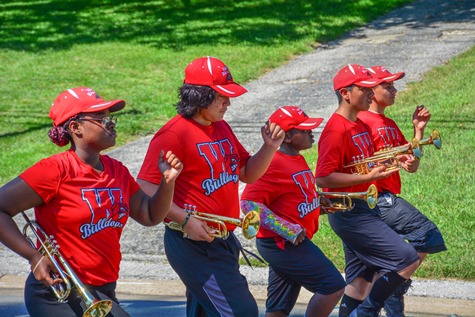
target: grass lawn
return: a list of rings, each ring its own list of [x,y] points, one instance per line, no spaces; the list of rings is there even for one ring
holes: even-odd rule
[[[104,98],[121,98],[127,100],[127,108],[119,113],[118,146],[137,138],[154,132],[176,112],[173,105],[177,100],[177,90],[183,79],[183,70],[188,63],[198,57],[209,55],[219,57],[232,69],[235,80],[242,83],[257,78],[269,70],[283,64],[296,55],[312,50],[312,45],[331,40],[409,1],[405,0],[307,1],[279,0],[242,1],[206,0],[180,1],[170,0],[154,1],[84,0],[10,1],[0,3],[0,131],[1,153],[0,184],[3,184],[40,159],[63,150],[50,142],[46,134],[52,123],[47,115],[52,102],[59,92],[75,86],[90,86]]]
[[[25,1],[5,0],[0,3],[0,159],[0,185],[5,183],[42,158],[63,150],[50,142],[46,134],[52,123],[47,116],[52,100],[64,89],[83,85],[93,87],[104,99],[121,98],[127,100],[127,108],[119,113],[118,146],[154,132],[175,113],[173,105],[177,99],[177,90],[183,79],[183,69],[192,59],[209,54],[222,59],[232,69],[235,80],[244,83],[262,76],[267,71],[285,63],[295,56],[312,50],[316,45],[329,41],[410,1],[406,0],[316,0],[312,1],[294,0],[227,1],[221,0],[153,1],[83,0],[35,0]],[[475,50],[473,49],[449,63],[436,68],[400,95],[396,105],[388,112],[401,126],[407,137],[411,135],[410,117],[415,105],[425,103],[433,115],[427,131],[438,128],[444,141],[441,151],[427,146],[420,169],[416,175],[403,174],[403,197],[412,202],[437,223],[444,235],[449,251],[429,257],[417,273],[418,277],[475,279],[473,267],[475,256],[473,244],[475,191],[474,178],[475,101],[472,92],[475,79]],[[321,228],[314,240],[341,269],[343,265],[340,241],[331,230],[324,215]],[[315,162],[317,154],[315,147],[305,153],[309,163]]]
[[[421,267],[416,272],[414,276],[428,278],[442,278],[446,277],[475,280],[475,272],[472,267],[475,260],[475,251],[473,234],[475,230],[475,213],[473,209],[475,202],[475,175],[473,171],[475,146],[475,96],[469,92],[475,77],[475,69],[469,65],[475,65],[475,47],[469,50],[448,63],[435,68],[425,75],[421,82],[413,83],[403,92],[399,93],[395,104],[386,111],[386,115],[396,121],[407,138],[413,136],[412,115],[416,105],[423,104],[429,109],[432,115],[425,132],[427,138],[433,129],[438,129],[442,139],[442,147],[439,151],[432,145],[426,145],[419,169],[415,174],[401,172],[403,186],[401,196],[412,203],[437,225],[444,236],[448,251],[428,256]],[[339,268],[344,267],[344,259],[339,240],[329,226],[326,216],[322,216],[322,225],[314,240],[335,263]],[[313,169],[318,155],[316,145],[304,154]]]

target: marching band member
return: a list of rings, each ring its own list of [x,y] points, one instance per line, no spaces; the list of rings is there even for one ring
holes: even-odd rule
[[[154,163],[164,179],[151,197],[144,193],[123,164],[100,152],[115,145],[117,118],[111,114],[125,107],[124,100],[105,101],[88,87],[79,87],[61,92],[54,101],[48,114],[53,121],[53,127],[48,134],[51,140],[59,146],[72,145],[68,150],[39,161],[0,189],[0,241],[9,248],[29,261],[32,271],[27,278],[25,288],[25,303],[31,317],[70,316],[83,316],[86,306],[77,287],[73,287],[65,303],[60,302],[50,287],[62,282],[60,278],[53,278],[49,273],[58,271],[51,260],[31,245],[19,230],[12,217],[33,207],[36,221],[47,235],[52,235],[60,247],[60,253],[85,287],[97,299],[112,301],[112,307],[109,316],[129,316],[118,304],[115,291],[121,257],[119,238],[129,217],[146,226],[156,225],[163,220],[171,204],[175,181],[182,168],[182,164],[172,152],[161,153]]]
[[[241,197],[241,209],[245,213],[251,210],[259,211],[261,218],[261,228],[258,233],[256,243],[259,253],[269,264],[269,270],[266,309],[266,317],[283,317],[289,315],[295,305],[302,286],[314,294],[308,304],[305,316],[312,317],[328,317],[343,294],[346,284],[341,274],[334,265],[311,239],[318,230],[321,208],[313,174],[300,151],[311,148],[314,141],[312,130],[319,126],[323,119],[319,118],[310,118],[297,106],[285,106],[279,108],[270,116],[269,121],[277,124],[286,132],[284,140],[266,172],[259,180],[246,186]]]
[[[428,254],[441,252],[447,249],[442,235],[437,226],[415,207],[397,194],[401,194],[401,181],[399,171],[386,178],[375,181],[378,191],[378,203],[381,219],[415,248],[422,262]],[[397,147],[408,143],[398,126],[393,120],[385,116],[385,110],[394,104],[397,91],[393,82],[406,76],[404,72],[392,73],[382,66],[374,66],[369,68],[372,77],[384,81],[372,88],[374,93],[369,110],[359,112],[358,117],[369,127],[372,139],[376,149]],[[412,282],[408,278],[384,303],[384,308],[388,317],[404,317],[404,295],[408,290]],[[423,139],[424,130],[431,116],[429,110],[423,106],[418,106],[413,113],[412,120],[414,128],[414,137],[419,140]],[[413,173],[417,171],[420,161],[412,155],[403,155],[399,157],[400,166],[409,173]]]
[[[189,205],[197,211],[239,219],[240,213],[238,191],[239,181],[248,183],[256,180],[265,172],[274,154],[283,140],[284,132],[275,124],[265,125],[261,130],[264,144],[258,152],[252,156],[243,147],[234,134],[228,123],[223,120],[226,111],[231,104],[230,99],[244,94],[246,89],[234,82],[228,67],[219,59],[208,56],[196,59],[186,67],[184,83],[179,90],[179,101],[176,106],[178,114],[164,125],[155,135],[150,144],[143,164],[138,176],[139,183],[146,192],[153,192],[161,181],[161,176],[153,162],[157,159],[160,149],[172,150],[184,164],[184,169],[177,179],[172,208],[166,217],[180,225],[187,238],[179,231],[166,227],[164,239],[166,255],[171,265],[186,286],[187,304],[187,316],[237,316],[258,317],[258,308],[256,302],[249,290],[246,278],[239,271],[239,242],[232,232],[236,225],[227,225],[230,235],[228,239],[215,239],[209,234],[214,234],[214,229],[185,210]]]
[[[327,215],[330,225],[343,242],[346,265],[345,269],[347,286],[340,305],[339,316],[344,317],[348,315],[362,317],[378,315],[385,300],[406,280],[411,276],[419,264],[419,258],[414,248],[381,220],[378,208],[370,209],[365,201],[353,198],[354,209]],[[379,84],[383,80],[373,78],[365,67],[355,64],[349,64],[338,71],[333,80],[333,84],[339,104],[323,130],[318,145],[318,158],[316,170],[316,184],[325,191],[348,192],[364,192],[374,180],[385,178],[398,171],[398,168],[387,171],[385,166],[376,166],[367,174],[361,175],[353,174],[351,169],[343,167],[352,163],[354,157],[372,157],[374,150],[371,135],[367,127],[357,116],[360,111],[368,110],[374,93],[371,88]],[[371,284],[376,273],[381,273],[371,289]]]

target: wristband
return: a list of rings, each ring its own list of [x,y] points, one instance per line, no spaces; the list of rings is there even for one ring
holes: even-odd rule
[[[180,225],[182,229],[183,229],[186,224],[188,221],[191,215],[190,211],[189,213],[188,211],[187,214],[183,221]]]
[[[32,270],[33,275],[35,271],[39,265],[45,258],[43,255],[41,259],[40,259]]]

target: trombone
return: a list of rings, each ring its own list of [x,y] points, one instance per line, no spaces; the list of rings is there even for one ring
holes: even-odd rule
[[[323,197],[331,199],[341,199],[341,202],[332,202],[332,206],[323,206],[327,211],[331,212],[353,210],[354,206],[352,199],[362,199],[366,201],[370,209],[374,209],[377,203],[378,197],[377,187],[373,184],[371,184],[366,192],[318,192],[319,197]]]
[[[255,237],[260,227],[260,215],[255,211],[251,211],[242,218],[234,218],[216,215],[214,214],[200,212],[196,211],[196,206],[193,206],[185,204],[184,210],[192,214],[194,218],[214,224],[213,226],[210,225],[217,233],[210,233],[211,236],[218,238],[226,239],[230,236],[226,226],[226,223],[241,227],[243,235],[246,239],[251,239]],[[171,229],[185,233],[181,225],[175,222],[171,221],[164,224]]]
[[[95,298],[85,287],[63,257],[58,251],[59,247],[55,241],[53,236],[48,236],[42,228],[35,221],[31,221],[25,213],[21,212],[22,215],[26,221],[26,225],[23,228],[23,234],[28,241],[45,257],[49,258],[58,271],[59,276],[52,272],[50,272],[53,278],[61,278],[63,282],[56,285],[50,285],[59,302],[63,303],[67,302],[67,299],[70,294],[72,287],[75,286],[79,294],[83,300],[86,307],[83,317],[102,317],[107,315],[112,308],[112,300],[100,300]],[[33,242],[28,236],[28,229],[31,229],[40,245],[38,249]]]

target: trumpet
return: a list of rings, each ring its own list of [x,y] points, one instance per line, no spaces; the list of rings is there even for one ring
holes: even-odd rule
[[[102,317],[107,315],[112,308],[112,300],[100,300],[94,297],[85,287],[71,268],[62,255],[58,252],[59,246],[52,236],[48,236],[45,232],[35,221],[31,221],[25,213],[21,212],[27,224],[23,227],[23,234],[33,247],[37,248],[40,253],[45,257],[49,258],[57,270],[59,275],[50,271],[52,278],[61,278],[63,282],[51,286],[52,289],[59,302],[63,303],[67,302],[67,299],[70,294],[72,287],[75,286],[79,294],[83,300],[86,307],[83,317]],[[32,240],[28,235],[28,229],[31,229],[40,245],[38,249]]]
[[[384,148],[374,153],[374,155],[370,157],[366,158],[363,156],[357,156],[353,157],[353,163],[344,166],[344,168],[353,168],[356,174],[362,175],[363,174],[367,174],[377,166],[382,164],[386,165],[386,170],[389,171],[394,169],[399,168],[399,162],[398,155],[406,154],[410,154],[414,155],[418,159],[420,159],[422,154],[420,150],[420,142],[415,138],[411,141],[412,142],[402,146]]]
[[[425,139],[420,140],[420,141],[415,138],[411,141],[417,144],[417,145],[414,149],[414,151],[415,155],[421,157],[422,155],[422,149],[419,147],[422,145],[428,145],[432,144],[434,145],[436,149],[441,149],[442,143],[441,137],[439,132],[437,130],[433,130],[431,133],[430,137]]]
[[[251,211],[242,218],[234,218],[205,213],[196,211],[196,205],[191,209],[192,206],[185,204],[185,211],[191,213],[191,216],[197,219],[205,221],[214,224],[213,226],[210,225],[217,233],[210,233],[211,236],[218,238],[226,239],[230,236],[225,223],[228,223],[236,226],[241,227],[243,235],[246,239],[251,239],[255,237],[260,227],[260,215],[255,211]],[[171,221],[164,224],[171,229],[183,232],[185,234],[181,225],[175,222]]]
[[[378,197],[377,187],[373,184],[371,184],[366,192],[318,192],[319,196],[320,197],[341,199],[341,202],[333,202],[331,207],[322,206],[328,211],[331,212],[353,210],[354,206],[352,199],[362,199],[366,201],[370,209],[374,209],[377,203]]]

